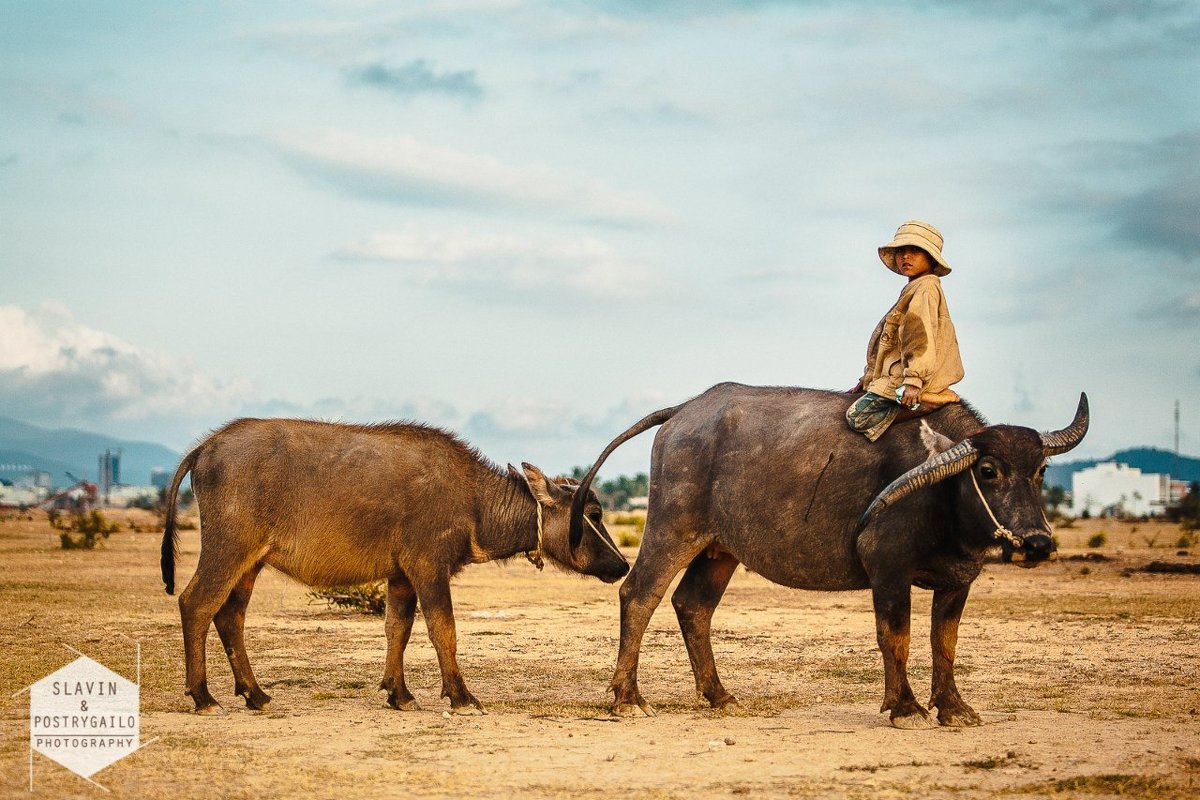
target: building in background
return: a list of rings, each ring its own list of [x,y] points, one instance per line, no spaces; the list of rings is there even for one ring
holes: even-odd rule
[[[48,495],[48,489],[38,483],[39,476],[46,473],[32,473],[24,478],[13,481],[0,481],[0,507],[7,508],[28,508],[36,505],[44,500]]]
[[[112,489],[120,484],[120,450],[107,450],[98,457],[98,479],[99,489],[107,504]]]
[[[158,489],[166,489],[170,484],[173,474],[171,471],[159,468],[153,468],[150,472],[150,485]]]
[[[1168,475],[1156,473],[1144,473],[1138,468],[1109,460],[1075,472],[1072,477],[1072,509],[1077,516],[1131,516],[1136,517],[1161,515],[1172,501],[1173,483]]]

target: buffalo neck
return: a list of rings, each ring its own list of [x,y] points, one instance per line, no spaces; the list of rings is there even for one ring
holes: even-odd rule
[[[476,539],[482,550],[493,559],[502,559],[533,550],[538,546],[537,505],[524,481],[514,476],[492,473],[480,497],[481,501]]]

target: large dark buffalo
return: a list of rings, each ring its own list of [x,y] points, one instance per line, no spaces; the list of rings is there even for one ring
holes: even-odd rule
[[[672,597],[699,691],[717,709],[736,702],[717,676],[710,639],[711,617],[738,563],[777,583],[807,590],[871,589],[886,680],[882,710],[890,710],[892,725],[903,728],[931,726],[927,711],[915,699],[906,674],[910,637],[910,586],[932,589],[932,704],[942,725],[978,725],[981,717],[960,697],[953,674],[957,629],[970,586],[981,570],[986,553],[998,544],[1009,559],[1029,566],[1055,557],[1055,547],[1042,509],[1041,486],[1047,457],[1075,448],[1089,427],[1086,395],[1082,396],[1073,423],[1062,431],[1041,434],[1029,428],[986,424],[967,404],[949,404],[915,421],[898,422],[875,444],[849,429],[844,420],[849,395],[812,389],[761,387],[724,383],[681,405],[650,414],[612,441],[580,484],[574,503],[570,541],[579,541],[588,489],[602,462],[625,440],[659,424],[652,451],[649,510],[639,556],[621,590],[621,638],[613,688],[615,714],[653,713],[636,685],[639,648],[647,623],[673,578],[687,568]]]
[[[250,709],[265,709],[270,699],[256,682],[246,653],[243,632],[245,613],[258,572],[269,565],[309,585],[326,586],[388,580],[385,625],[387,656],[381,688],[388,691],[388,704],[397,709],[416,709],[416,702],[404,683],[403,658],[419,601],[441,670],[443,695],[458,714],[483,708],[466,687],[458,666],[449,579],[466,565],[526,554],[540,567],[542,554],[562,567],[613,582],[627,574],[628,565],[603,528],[599,503],[592,492],[584,491],[589,532],[582,546],[568,547],[569,516],[575,483],[566,479],[549,480],[533,465],[500,470],[452,434],[418,424],[349,425],[285,419],[240,419],[211,434],[182,460],[170,485],[162,550],[162,575],[168,594],[173,593],[175,579],[175,504],[179,485],[189,470],[201,517],[201,547],[196,571],[179,599],[183,630],[187,690],[200,714],[220,711],[206,684],[205,638],[214,621],[232,668],[236,694],[244,696]]]

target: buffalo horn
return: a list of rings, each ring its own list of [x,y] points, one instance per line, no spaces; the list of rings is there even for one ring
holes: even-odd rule
[[[1073,421],[1067,428],[1057,431],[1040,433],[1044,453],[1047,457],[1060,454],[1069,451],[1078,445],[1088,430],[1089,424],[1089,406],[1086,393],[1081,393],[1077,410]]]
[[[969,439],[965,439],[947,450],[932,456],[924,462],[898,477],[878,494],[859,519],[859,527],[864,527],[871,518],[885,507],[893,504],[911,493],[962,472],[971,466],[978,457],[978,452]]]

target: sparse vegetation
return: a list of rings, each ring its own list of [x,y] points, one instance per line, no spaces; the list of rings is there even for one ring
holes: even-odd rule
[[[621,547],[634,547],[639,546],[644,531],[646,518],[644,513],[635,513],[612,513],[606,516],[606,524],[609,528],[614,540]]]
[[[629,510],[628,502],[631,497],[643,497],[649,494],[649,479],[647,473],[639,473],[631,477],[623,475],[611,480],[603,481],[597,481],[593,486],[603,506],[609,509]],[[572,469],[571,477],[577,480],[581,480],[587,472],[587,468],[578,466]]]
[[[313,589],[308,593],[309,597],[324,601],[330,605],[354,610],[364,614],[383,615],[386,607],[386,594],[385,581],[351,586],[343,586]]]
[[[71,514],[68,520],[64,520],[63,515],[56,511],[49,512],[48,517],[51,526],[60,532],[60,542],[62,549],[94,549],[98,541],[106,539],[113,533],[119,530],[119,524],[106,518],[100,510],[93,510],[87,513],[82,512]]]
[[[1043,502],[1047,517],[1052,523],[1056,523],[1063,518],[1060,508],[1066,501],[1066,491],[1062,486],[1052,485],[1043,488]]]
[[[646,517],[640,514],[625,513],[627,514],[613,514],[611,518],[611,522],[616,525],[630,525],[634,526],[639,534],[644,532]]]
[[[1018,790],[1024,793],[1035,794],[1051,793],[1055,794],[1070,793],[1097,795],[1113,795],[1123,797],[1152,798],[1172,796],[1179,787],[1160,778],[1152,776],[1117,774],[1104,774],[1100,775],[1084,775],[1062,779],[1046,783],[1030,784]]]
[[[1107,542],[1107,535],[1103,530],[1092,535],[1087,541],[1087,546],[1090,548],[1099,548],[1104,546]]]
[[[1193,531],[1200,527],[1200,482],[1193,481],[1190,485],[1188,493],[1176,504],[1167,508],[1166,516],[1170,521],[1179,523],[1182,530],[1187,531]]]
[[[977,769],[988,770],[1008,765],[1015,761],[1018,755],[1013,751],[1008,751],[1003,757],[992,757],[983,759],[963,761],[963,766],[972,769]]]

